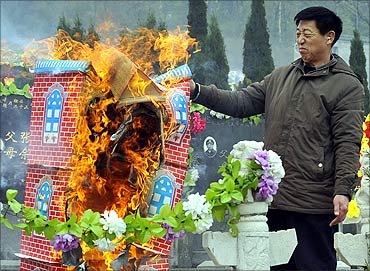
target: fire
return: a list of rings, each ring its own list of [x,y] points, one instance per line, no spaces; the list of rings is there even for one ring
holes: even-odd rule
[[[44,48],[53,49],[51,53],[53,59],[66,60],[87,60],[91,62],[91,66],[87,73],[77,112],[76,134],[73,138],[73,153],[71,163],[71,174],[66,192],[66,216],[74,214],[80,217],[87,208],[102,213],[106,210],[115,210],[120,217],[124,217],[139,210],[141,215],[145,215],[148,208],[148,199],[151,191],[153,175],[164,159],[163,142],[170,136],[174,129],[164,106],[165,94],[146,74],[157,75],[187,61],[189,56],[187,50],[196,43],[185,34],[181,34],[178,28],[174,33],[140,29],[120,37],[120,47],[115,48],[96,42],[92,48],[88,45],[72,40],[66,32],[60,30],[56,38],[45,40]],[[116,258],[120,250],[126,248],[123,242],[115,253],[103,253],[95,249],[91,250],[88,246],[83,246],[84,258],[91,270],[110,270],[109,263]],[[130,259],[139,259],[153,256],[149,251],[132,245],[130,251]],[[28,59],[32,60],[33,54],[29,54]],[[70,82],[71,88],[77,82]],[[144,246],[150,248],[151,243]]]

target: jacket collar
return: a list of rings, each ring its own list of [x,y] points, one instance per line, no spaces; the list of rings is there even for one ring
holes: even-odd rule
[[[353,76],[358,78],[358,77],[341,57],[335,54],[331,54],[331,60],[326,64],[316,68],[314,71],[311,71],[306,74],[305,75],[304,68],[305,64],[302,58],[297,59],[291,64],[301,70],[303,75],[308,76],[321,76],[328,75],[330,71],[334,73],[345,73]]]

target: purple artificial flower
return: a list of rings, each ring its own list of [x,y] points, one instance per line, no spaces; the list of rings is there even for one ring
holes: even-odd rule
[[[186,231],[184,230],[182,230],[178,232],[173,232],[173,227],[172,227],[166,223],[162,223],[162,227],[167,230],[167,232],[164,238],[168,241],[173,241],[177,239],[181,239],[186,235]]]
[[[54,240],[51,241],[51,243],[57,252],[61,250],[64,252],[66,252],[74,249],[79,247],[80,239],[72,234],[67,234],[69,233],[62,235],[56,235],[54,236]]]
[[[265,150],[257,150],[251,155],[251,159],[255,159],[256,163],[260,165],[262,168],[262,169],[266,171],[270,169],[270,166],[268,162],[268,152]]]
[[[273,177],[272,176],[262,175],[258,183],[257,199],[259,199],[266,200],[266,199],[271,197],[276,194],[278,189],[278,185],[275,182]]]

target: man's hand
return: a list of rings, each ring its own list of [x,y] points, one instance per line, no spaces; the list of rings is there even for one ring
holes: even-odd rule
[[[346,216],[348,210],[348,206],[349,200],[347,196],[343,195],[336,195],[333,200],[334,209],[334,213],[336,217],[329,225],[332,226],[336,225],[344,220]]]

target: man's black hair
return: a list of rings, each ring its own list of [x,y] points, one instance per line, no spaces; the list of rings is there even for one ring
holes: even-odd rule
[[[330,31],[334,31],[335,35],[334,40],[332,45],[334,45],[339,38],[342,32],[342,20],[332,11],[324,7],[319,6],[315,7],[311,7],[301,10],[294,18],[295,22],[297,26],[301,20],[316,20],[316,25],[322,35],[323,35]]]

